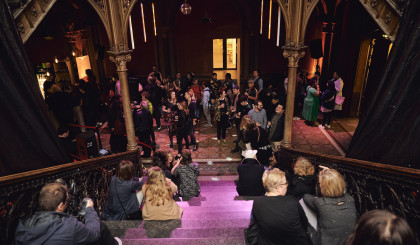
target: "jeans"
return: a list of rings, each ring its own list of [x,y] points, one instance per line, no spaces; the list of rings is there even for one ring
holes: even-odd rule
[[[211,124],[211,117],[210,112],[211,106],[209,105],[203,105],[203,111],[207,121],[207,124]]]

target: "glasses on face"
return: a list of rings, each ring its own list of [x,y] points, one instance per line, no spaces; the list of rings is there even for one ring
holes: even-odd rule
[[[288,185],[288,182],[280,184],[281,185]]]

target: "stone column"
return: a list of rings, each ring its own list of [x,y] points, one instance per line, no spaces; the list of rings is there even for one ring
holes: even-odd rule
[[[117,71],[120,83],[121,95],[123,107],[127,137],[128,144],[127,145],[127,150],[134,150],[138,149],[138,147],[135,136],[134,126],[131,107],[129,92],[128,85],[128,78],[126,64],[128,62],[131,60],[131,51],[113,52],[109,52],[111,61],[115,62],[117,67]]]
[[[282,145],[285,147],[292,147],[292,130],[294,107],[295,96],[296,84],[296,76],[298,65],[299,59],[305,55],[304,47],[289,47],[287,46],[283,48],[284,50],[283,56],[288,59],[288,82],[286,103],[285,114],[285,118],[284,133]]]

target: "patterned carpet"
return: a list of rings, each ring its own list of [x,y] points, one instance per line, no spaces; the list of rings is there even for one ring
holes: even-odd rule
[[[229,152],[235,147],[233,142],[236,138],[236,128],[233,127],[227,130],[226,137],[226,143],[217,144],[216,126],[206,127],[204,125],[204,120],[201,120],[196,130],[196,136],[199,146],[198,150],[192,152],[192,157],[195,161],[202,162],[207,162],[211,161],[218,162],[240,161],[241,157],[240,153],[233,153]],[[305,125],[304,120],[293,120],[293,126],[292,141],[294,147],[306,150],[318,152],[326,154],[336,155],[340,155],[339,153],[317,126],[312,127]],[[162,127],[159,131],[155,126],[155,135],[158,150],[173,150],[176,151],[176,137],[174,137],[174,142],[175,144],[173,149],[169,148],[169,143],[170,143],[167,129],[164,123],[162,123]],[[101,137],[103,148],[110,150],[109,141],[109,134],[103,133]]]

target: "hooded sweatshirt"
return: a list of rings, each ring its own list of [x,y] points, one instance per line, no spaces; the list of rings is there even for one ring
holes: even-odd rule
[[[37,212],[28,219],[26,220],[20,220],[15,234],[16,244],[23,244],[27,245],[32,244],[56,245],[79,244],[87,244],[95,242],[100,238],[100,222],[97,214],[91,206],[86,209],[85,224],[81,223],[73,216],[61,212],[45,211]]]

